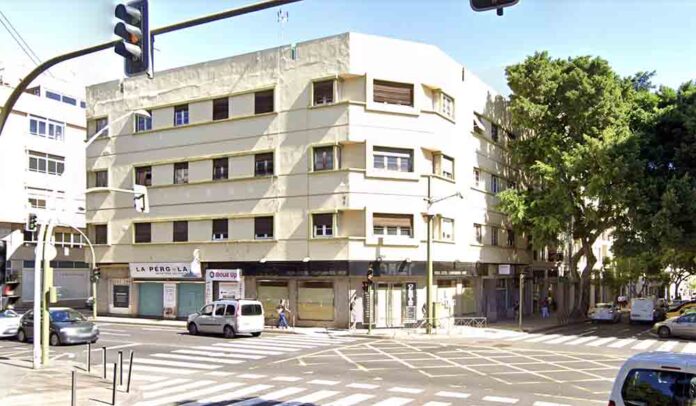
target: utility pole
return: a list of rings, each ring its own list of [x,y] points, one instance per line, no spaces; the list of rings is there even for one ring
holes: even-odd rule
[[[519,299],[518,303],[519,323],[519,330],[522,331],[523,314],[523,293],[524,277],[525,277],[524,273],[520,273],[519,288]]]

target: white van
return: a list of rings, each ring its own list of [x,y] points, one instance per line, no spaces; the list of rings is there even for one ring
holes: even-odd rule
[[[629,320],[631,323],[636,322],[654,322],[655,306],[655,301],[651,298],[635,298],[631,300],[631,305],[630,316]]]
[[[229,299],[227,300],[219,300],[205,306],[198,312],[188,316],[187,325],[187,329],[191,335],[196,335],[200,333],[211,333],[222,334],[227,338],[231,338],[239,334],[250,334],[255,337],[260,336],[264,328],[264,315],[262,303],[256,300],[238,299]]]
[[[696,392],[693,387],[696,382],[696,355],[692,354],[665,352],[649,352],[635,355],[627,360],[621,368],[615,380],[608,404],[610,406],[665,405],[690,405],[696,403]]]

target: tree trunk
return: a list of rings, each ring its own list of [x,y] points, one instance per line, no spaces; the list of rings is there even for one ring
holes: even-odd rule
[[[589,309],[590,297],[590,292],[591,274],[593,267],[596,262],[596,258],[592,251],[591,243],[587,240],[582,240],[582,252],[586,259],[586,264],[580,275],[579,294],[577,295],[578,299],[575,303],[574,309],[571,313],[571,318],[585,318]]]

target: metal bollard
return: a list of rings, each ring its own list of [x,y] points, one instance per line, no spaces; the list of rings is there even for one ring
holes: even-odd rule
[[[77,404],[76,388],[77,386],[77,376],[76,371],[72,371],[71,395],[71,406],[76,406]]]
[[[131,380],[131,376],[133,364],[133,360],[134,352],[132,349],[130,352],[130,359],[128,375],[127,384],[127,388],[126,392],[129,393],[130,389]]]
[[[107,370],[106,363],[107,353],[107,349],[106,347],[102,347],[102,352],[103,352],[102,356],[103,360],[103,379],[106,379],[107,377]]]
[[[91,342],[88,342],[87,364],[87,372],[90,373],[91,371]]]
[[[118,355],[119,369],[120,370],[119,375],[119,385],[122,386],[123,384],[123,351],[118,351]]]
[[[114,363],[113,366],[113,376],[112,395],[112,405],[116,405],[116,381],[117,363]]]

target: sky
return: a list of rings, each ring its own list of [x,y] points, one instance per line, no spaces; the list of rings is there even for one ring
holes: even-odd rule
[[[626,76],[639,71],[657,71],[654,83],[675,87],[688,80],[696,79],[696,0],[522,0],[499,17],[495,12],[473,12],[467,0],[305,0],[280,8],[288,13],[288,21],[282,25],[276,21],[278,9],[271,9],[158,36],[155,42],[155,73],[161,70],[351,31],[417,41],[433,44],[467,67],[492,86],[505,94],[509,93],[504,72],[505,66],[523,61],[525,57],[537,51],[547,50],[554,57],[564,58],[581,55],[594,55],[607,59],[619,75]],[[113,12],[116,0],[0,0],[0,10],[42,60],[70,51],[115,39]],[[87,85],[123,77],[123,60],[110,49],[58,65],[51,70],[55,75]],[[150,0],[150,24],[153,28],[214,12],[249,4],[257,0]],[[0,24],[0,63],[33,65]]]

